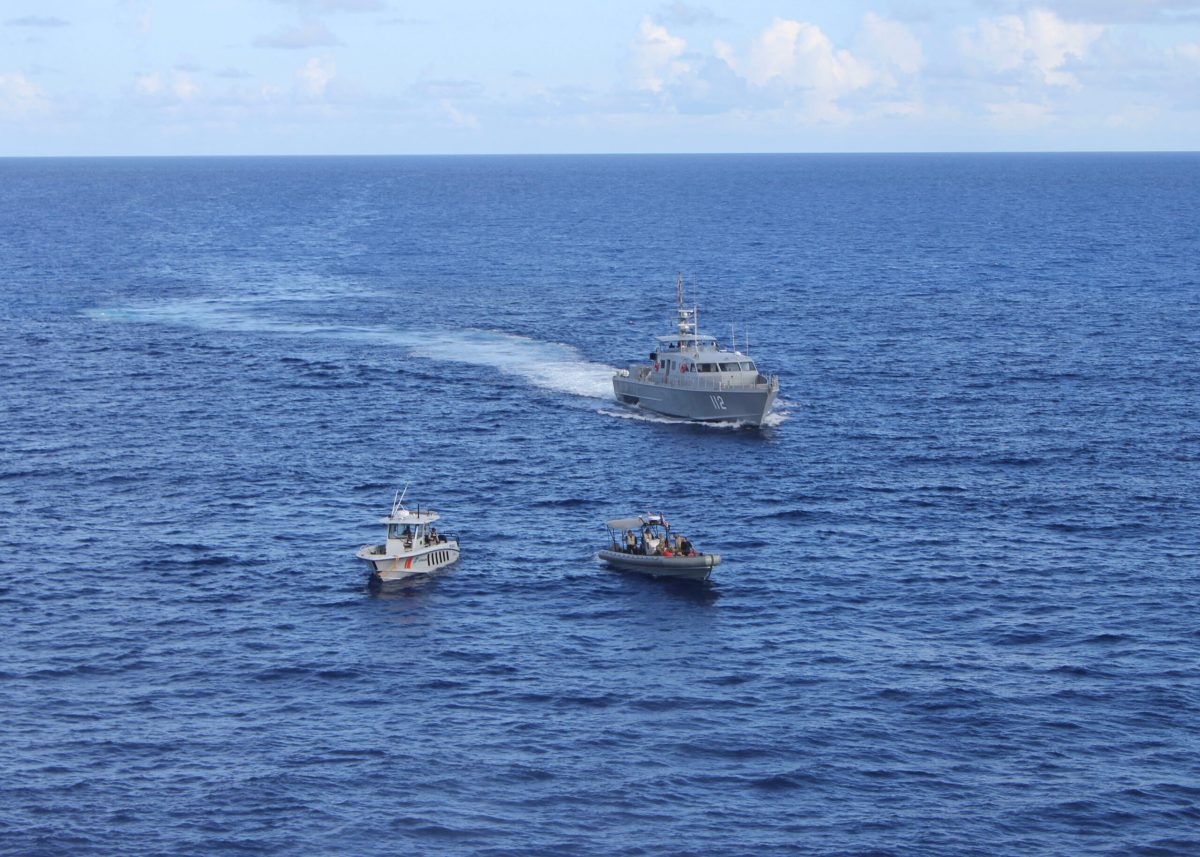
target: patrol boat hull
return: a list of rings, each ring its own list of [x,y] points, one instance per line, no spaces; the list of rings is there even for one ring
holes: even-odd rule
[[[625,570],[633,571],[656,577],[703,581],[709,579],[712,569],[721,562],[719,554],[705,554],[693,556],[674,556],[644,555],[607,550],[601,550],[598,554],[599,558],[611,566]]]
[[[695,389],[684,386],[666,386],[636,379],[627,372],[627,377],[619,374],[613,377],[614,392],[618,401],[625,405],[639,407],[663,415],[697,421],[740,422],[755,426],[762,425],[778,393],[778,383],[765,383],[757,386],[761,389]]]

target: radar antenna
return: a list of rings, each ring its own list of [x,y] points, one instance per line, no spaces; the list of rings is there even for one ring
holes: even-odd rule
[[[684,337],[697,332],[696,321],[696,310],[694,306],[691,310],[685,308],[683,298],[682,274],[679,272],[677,280],[677,324],[680,337],[680,350],[683,350]]]

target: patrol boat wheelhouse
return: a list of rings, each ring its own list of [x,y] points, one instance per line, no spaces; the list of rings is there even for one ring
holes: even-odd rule
[[[762,375],[748,354],[720,349],[715,338],[697,332],[697,308],[686,309],[683,304],[681,276],[677,285],[677,333],[657,337],[658,347],[649,356],[651,362],[631,364],[628,369],[618,370],[613,378],[614,393],[619,402],[669,416],[702,421],[743,422],[753,426],[761,426],[779,391],[779,377]]]
[[[397,491],[390,513],[379,521],[387,526],[385,544],[363,545],[356,553],[357,557],[367,562],[372,569],[368,584],[373,590],[386,583],[428,574],[433,571],[456,562],[459,557],[459,544],[456,536],[438,532],[433,523],[441,518],[438,513],[417,507],[416,511],[407,510],[403,504],[404,495]]]

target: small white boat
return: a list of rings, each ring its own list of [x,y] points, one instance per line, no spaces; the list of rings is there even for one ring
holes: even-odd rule
[[[610,538],[610,546],[598,552],[598,557],[611,566],[659,577],[704,581],[708,578],[712,569],[722,561],[718,554],[705,554],[697,551],[687,538],[670,532],[670,525],[661,514],[647,514],[642,516],[610,520],[606,522]]]
[[[434,524],[440,517],[439,513],[417,507],[416,511],[406,509],[403,504],[404,495],[398,492],[389,515],[379,520],[387,526],[384,544],[363,545],[355,555],[369,564],[371,571],[368,585],[373,589],[387,583],[425,575],[456,562],[460,555],[457,536],[438,532]]]

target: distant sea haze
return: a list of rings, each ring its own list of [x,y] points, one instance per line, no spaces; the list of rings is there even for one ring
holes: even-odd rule
[[[1200,219],[1200,155],[777,156],[0,160],[0,596],[4,617],[0,658],[0,854],[866,855],[1200,854],[1196,591],[1200,585]],[[764,429],[677,424],[616,403],[611,372],[646,357],[670,326],[678,272],[705,333],[749,343],[758,366],[781,377],[781,401]],[[461,540],[462,560],[431,580],[371,595],[355,549],[383,535],[378,521],[403,486]],[[681,586],[611,571],[597,561],[606,519],[653,511],[722,562],[707,586]]]

